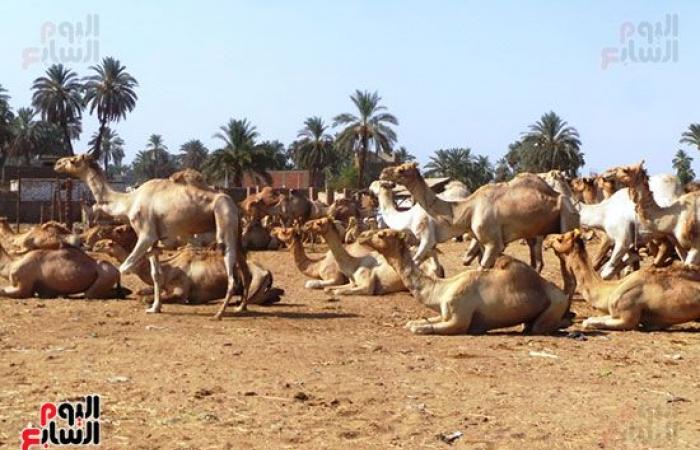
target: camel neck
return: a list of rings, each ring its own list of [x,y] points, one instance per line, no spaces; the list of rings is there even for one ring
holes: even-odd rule
[[[316,262],[308,258],[306,254],[300,237],[296,236],[291,239],[290,248],[294,262],[298,270],[299,270],[306,275],[314,277],[318,274],[313,274],[307,273],[310,265]]]
[[[354,266],[358,265],[359,258],[355,258],[347,252],[343,245],[339,235],[335,227],[331,225],[324,234],[324,238],[329,248],[342,270],[344,267],[350,270],[354,271]]]
[[[116,191],[111,188],[103,174],[94,168],[90,168],[86,174],[82,178],[92,193],[97,204],[103,205],[104,208],[109,210],[109,213],[114,216],[125,215],[124,207],[130,197],[130,194]]]
[[[419,204],[424,210],[430,214],[435,211],[442,210],[446,208],[451,208],[449,203],[439,198],[435,192],[430,188],[422,177],[419,174],[416,179],[406,186],[414,198],[415,202]]]
[[[574,252],[566,256],[566,263],[573,274],[577,284],[578,289],[581,294],[593,307],[603,310],[607,310],[607,288],[611,283],[605,280],[594,270],[586,252],[582,252]]]
[[[398,220],[404,212],[398,210],[395,205],[393,193],[390,189],[382,188],[378,194],[379,208],[384,221],[391,229],[404,229],[405,224],[401,223],[402,221]]]
[[[390,249],[382,253],[387,261],[399,275],[404,285],[415,298],[426,306],[432,305],[431,297],[436,283],[434,279],[425,274],[422,270],[413,260],[410,250],[404,245],[400,245],[400,248],[394,249]]]
[[[5,250],[5,249],[0,246],[0,274],[2,277],[7,279],[9,277],[9,273],[11,268],[11,264],[14,260]]]
[[[672,233],[676,225],[678,216],[672,207],[662,207],[658,205],[649,187],[648,178],[644,178],[640,183],[629,187],[629,194],[635,204],[635,209],[641,222],[653,231],[668,233]]]

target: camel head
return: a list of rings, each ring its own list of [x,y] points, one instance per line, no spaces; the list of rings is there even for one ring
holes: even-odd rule
[[[112,257],[119,261],[123,261],[128,256],[128,252],[118,243],[110,239],[101,239],[94,244],[92,251],[99,253],[103,253]]]
[[[402,249],[405,244],[406,236],[406,232],[388,229],[384,229],[382,230],[372,230],[366,231],[360,234],[357,240],[358,243],[368,246],[380,252],[387,251],[393,249],[397,250]]]
[[[90,169],[101,171],[101,170],[98,164],[92,156],[87,154],[78,155],[69,157],[64,157],[57,160],[54,166],[54,170],[58,173],[64,173],[75,177],[80,178],[86,175]]]
[[[292,227],[288,228],[282,227],[275,227],[270,231],[271,235],[288,245],[295,239],[300,237],[298,229]]]
[[[312,232],[318,234],[324,235],[328,233],[331,229],[336,230],[334,221],[330,218],[322,218],[309,221],[303,226],[303,231],[308,232]]]
[[[644,159],[641,162],[635,165],[626,166],[610,169],[600,176],[607,180],[616,180],[628,187],[637,186],[648,180],[648,175],[644,165]]]
[[[415,162],[406,163],[396,166],[388,167],[382,170],[380,177],[380,180],[391,181],[404,185],[409,184],[420,178],[420,173]]]
[[[383,190],[387,190],[391,192],[395,186],[394,182],[383,180],[376,180],[371,183],[368,189],[374,196],[378,197]]]
[[[564,256],[576,252],[585,251],[584,237],[579,229],[575,229],[566,233],[557,235],[552,235],[545,240],[544,247],[553,249],[557,255]]]
[[[14,234],[14,231],[10,226],[8,222],[7,217],[0,217],[0,231],[6,234]]]

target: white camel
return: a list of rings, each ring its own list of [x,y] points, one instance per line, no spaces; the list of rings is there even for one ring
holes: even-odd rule
[[[438,227],[434,219],[417,203],[407,210],[403,211],[398,210],[395,205],[393,189],[396,183],[378,180],[370,185],[369,189],[378,199],[381,216],[388,228],[400,231],[411,231],[420,242],[413,258],[415,263],[419,264],[427,257],[434,248],[436,244],[444,242],[460,233],[455,234],[454,228]],[[452,183],[441,193],[436,196],[446,201],[458,201],[465,200],[469,195],[468,189],[461,183]]]

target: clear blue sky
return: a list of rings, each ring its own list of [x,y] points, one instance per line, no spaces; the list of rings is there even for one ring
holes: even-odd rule
[[[460,1],[219,1],[166,2],[28,1],[1,2],[0,57],[3,61],[0,82],[10,93],[14,108],[30,105],[30,85],[47,67],[39,62],[22,69],[22,50],[41,46],[41,27],[44,22],[83,21],[88,13],[100,15],[99,55],[119,58],[139,81],[137,108],[114,128],[125,138],[128,160],[143,147],[150,133],[162,134],[171,151],[176,151],[185,140],[198,138],[211,148],[218,146],[212,135],[231,118],[247,118],[257,126],[262,138],[291,142],[307,116],[320,115],[330,122],[335,114],[353,110],[348,97],[356,88],[378,90],[389,110],[399,118],[398,141],[425,162],[434,149],[465,145],[496,160],[506,151],[507,146],[546,111],[554,110],[580,131],[587,164],[584,173],[646,158],[653,171],[669,171],[681,132],[692,122],[700,122],[698,78],[700,71],[700,3],[664,1],[587,2],[583,1],[478,2]],[[678,14],[678,63],[612,65],[606,70],[601,70],[601,50],[606,47],[619,47],[619,30],[622,22],[663,21],[666,13]],[[84,131],[78,152],[98,126],[94,117],[84,120]],[[90,64],[70,64],[82,76]],[[700,161],[693,164],[700,174]],[[700,152],[689,152],[700,160]]]

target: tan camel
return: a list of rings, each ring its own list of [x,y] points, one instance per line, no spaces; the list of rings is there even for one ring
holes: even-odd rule
[[[443,201],[427,185],[417,168],[417,163],[407,163],[397,166],[385,168],[382,172],[381,179],[397,182],[405,186],[413,196],[415,200],[427,213],[433,217],[438,228],[445,229],[444,234],[459,235],[469,230],[484,248],[480,264],[482,269],[493,267],[496,259],[503,251],[506,244],[518,239],[534,238],[572,229],[578,225],[578,214],[568,198],[558,193],[537,176],[530,174],[521,175],[506,183],[489,184],[481,187],[464,201]]]
[[[123,297],[120,285],[120,275],[117,269],[107,262],[94,259],[80,250],[72,247],[55,250],[42,249],[29,251],[19,256],[13,256],[9,254],[0,245],[0,276],[9,280],[11,286],[0,289],[0,296],[6,296],[12,298],[28,298],[36,294],[45,298],[83,293],[86,299]]]
[[[274,228],[273,233],[277,238],[288,246],[291,252],[295,264],[298,270],[311,279],[305,282],[305,288],[310,289],[323,289],[330,286],[340,286],[348,283],[348,279],[341,270],[333,254],[330,250],[321,258],[317,259],[312,259],[308,257],[304,249],[300,230],[292,227],[288,228],[280,228]],[[362,257],[370,254],[371,250],[364,246],[354,243],[345,247],[346,251],[354,257]]]
[[[665,207],[659,206],[649,186],[649,178],[643,161],[636,165],[612,169],[605,173],[614,177],[628,187],[630,196],[635,204],[635,208],[640,224],[654,237],[669,237],[674,244],[679,255],[687,265],[700,265],[700,192],[693,192],[681,195]]]
[[[237,311],[245,310],[251,274],[241,248],[239,211],[236,205],[228,195],[205,188],[202,178],[190,175],[179,178],[175,174],[172,179],[155,179],[145,182],[134,191],[127,193],[117,192],[109,186],[99,165],[88,155],[60,158],[55,165],[55,170],[81,179],[87,184],[96,201],[95,208],[115,217],[127,217],[138,238],[136,245],[120,268],[122,274],[130,272],[140,260],[148,256],[154,285],[154,303],[146,312],[157,313],[161,312],[161,275],[158,252],[148,252],[159,241],[168,238],[186,238],[194,234],[206,232],[215,229],[217,246],[223,250],[227,276],[227,291],[223,302],[215,317],[220,319],[234,294],[237,282],[233,271],[238,271],[243,284],[243,292]]]
[[[358,221],[355,216],[350,216],[348,219],[347,229],[344,235],[344,242],[347,244],[354,243],[360,233]]]
[[[130,225],[94,225],[81,234],[81,240],[84,246],[89,249],[92,249],[99,240],[106,239],[111,239],[118,243],[125,249],[130,252],[134,247],[137,241],[137,237]]]
[[[304,227],[313,231],[323,236],[340,269],[349,281],[346,285],[327,287],[324,290],[336,295],[381,295],[406,290],[401,278],[380,254],[372,253],[359,257],[351,255],[344,247],[338,232],[331,218],[323,218],[308,222]],[[437,261],[435,254],[422,263],[420,267],[437,276],[442,274],[442,268]]]
[[[605,199],[603,192],[599,187],[596,177],[581,177],[571,180],[570,185],[574,195],[577,200],[586,204],[594,204],[599,203]]]
[[[562,235],[552,236],[547,242],[564,261],[576,279],[579,290],[584,298],[595,308],[606,312],[608,315],[588,318],[582,323],[585,328],[620,330],[636,329],[641,326],[646,329],[662,329],[673,325],[700,319],[700,272],[695,268],[688,268],[676,266],[661,269],[657,268],[645,268],[631,274],[620,280],[604,280],[593,268],[588,257],[584,242],[579,231],[575,230]]]
[[[468,333],[477,334],[493,329],[525,324],[524,331],[537,334],[550,333],[569,325],[565,318],[569,305],[566,294],[550,282],[541,277],[528,265],[507,256],[500,256],[492,269],[484,271],[468,270],[450,278],[438,279],[423,272],[415,263],[406,243],[406,233],[392,229],[362,233],[358,241],[377,249],[401,277],[405,285],[416,299],[429,308],[440,313],[435,317],[407,322],[406,327],[414,334],[439,334],[444,335]]]
[[[161,299],[165,301],[176,299],[189,303],[197,304],[204,303],[223,298],[226,294],[227,280],[225,264],[220,256],[212,250],[192,247],[185,247],[180,249],[174,254],[161,260],[162,278],[165,292]],[[249,262],[252,278],[249,293],[248,303],[260,305],[278,302],[284,291],[273,287],[273,278],[271,272],[254,262]],[[101,252],[111,256],[117,261],[122,262],[127,258],[129,253],[118,243],[110,239],[104,239],[97,242],[94,247],[94,252]],[[147,284],[152,285],[148,261],[142,260],[136,265],[135,274]],[[143,293],[151,293],[147,290]]]
[[[66,245],[79,247],[80,241],[80,237],[74,234],[62,224],[54,221],[50,221],[33,227],[23,233],[15,233],[9,226],[4,218],[0,218],[0,236],[7,247],[7,250],[14,252],[25,252],[29,250],[40,249],[57,249]]]

